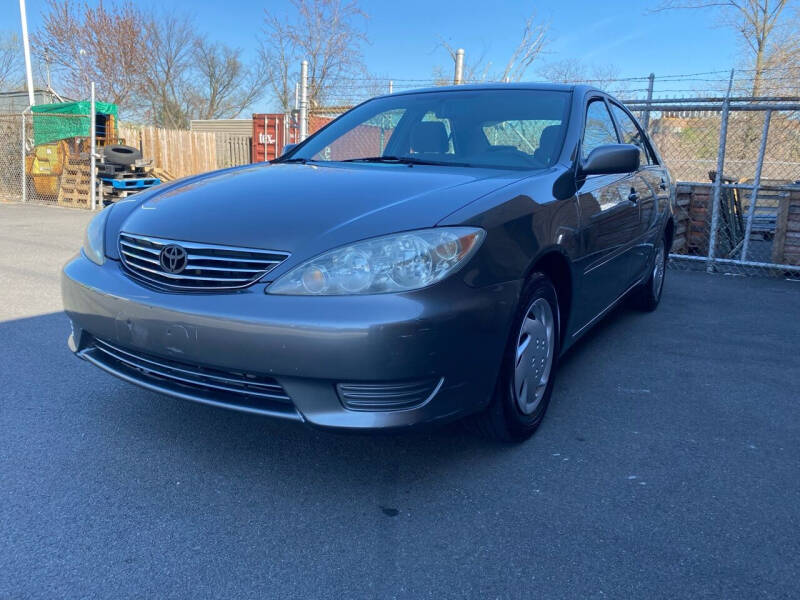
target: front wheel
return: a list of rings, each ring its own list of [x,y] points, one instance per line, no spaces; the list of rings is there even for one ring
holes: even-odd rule
[[[551,281],[543,273],[535,273],[526,284],[510,333],[494,394],[489,406],[482,412],[470,418],[468,424],[479,433],[490,438],[505,441],[522,441],[531,436],[540,424],[549,404],[559,352],[560,318],[556,291]]]

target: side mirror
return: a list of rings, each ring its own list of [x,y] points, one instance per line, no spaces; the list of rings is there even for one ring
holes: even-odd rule
[[[630,173],[636,171],[640,165],[640,148],[632,144],[608,144],[599,146],[592,151],[587,158],[581,161],[579,171],[580,176],[603,174],[613,174]]]
[[[285,156],[286,155],[294,149],[299,144],[293,143],[289,143],[291,144],[286,144],[283,148],[282,153],[281,151],[281,156]]]

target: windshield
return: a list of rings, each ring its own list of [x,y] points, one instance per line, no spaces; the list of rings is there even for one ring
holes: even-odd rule
[[[546,168],[554,164],[562,147],[570,98],[569,92],[555,91],[501,89],[431,92],[404,94],[377,98],[357,107],[314,136],[284,159],[329,162],[376,162],[528,169]]]

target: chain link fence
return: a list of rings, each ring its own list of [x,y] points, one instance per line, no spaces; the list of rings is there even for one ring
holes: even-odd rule
[[[9,202],[20,202],[23,198],[23,187],[26,175],[25,170],[26,155],[23,130],[24,126],[24,116],[19,114],[1,114],[0,119],[0,201]]]
[[[82,136],[65,137],[65,132],[88,129],[90,115],[24,113],[0,115],[0,200],[7,202],[25,202],[74,208],[91,209],[90,139]]]
[[[679,182],[676,200],[676,233],[671,258],[672,267],[744,274],[800,276],[800,97],[755,98],[751,97],[710,98],[659,99],[651,102],[638,100],[629,101],[628,105],[643,123],[647,123],[649,132],[665,163]]]

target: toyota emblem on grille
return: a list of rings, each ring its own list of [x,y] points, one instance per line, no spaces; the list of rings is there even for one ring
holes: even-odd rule
[[[162,267],[167,273],[177,274],[181,273],[187,266],[187,251],[182,247],[175,244],[171,244],[166,246],[161,250],[159,258]]]

